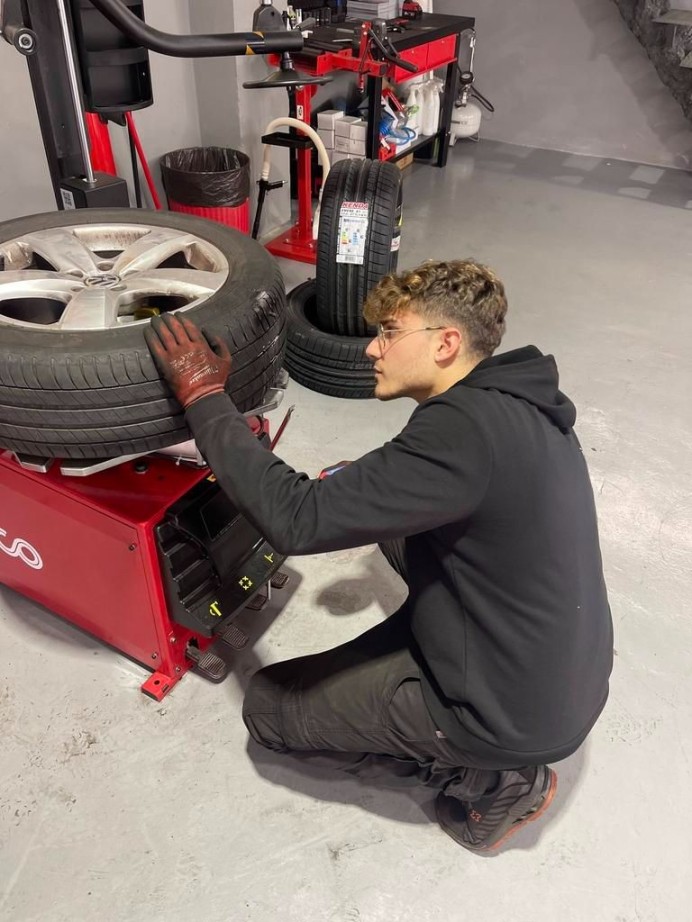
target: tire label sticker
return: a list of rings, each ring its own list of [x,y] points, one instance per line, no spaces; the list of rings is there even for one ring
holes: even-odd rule
[[[61,187],[60,191],[63,204],[65,210],[76,210],[76,203],[72,191],[62,188]]]
[[[363,265],[365,261],[365,252],[369,220],[369,204],[362,202],[343,202],[340,209],[339,227],[336,260],[337,263]]]

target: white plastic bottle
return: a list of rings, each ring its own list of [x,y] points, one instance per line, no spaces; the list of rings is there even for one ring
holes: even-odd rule
[[[428,115],[430,103],[430,81],[428,80],[419,86],[420,113],[419,122],[421,135],[427,135],[427,127],[429,119]]]
[[[440,100],[441,82],[434,78],[424,85],[425,95],[424,113],[422,123],[422,133],[426,136],[430,136],[436,133],[439,127],[440,111]]]
[[[421,129],[422,101],[421,100],[421,89],[420,85],[413,85],[410,89],[407,101],[407,107],[412,110],[407,119],[406,126],[419,133]]]

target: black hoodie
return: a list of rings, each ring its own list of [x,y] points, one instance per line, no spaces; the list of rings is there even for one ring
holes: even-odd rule
[[[415,654],[420,664],[426,701],[439,728],[480,763],[499,768],[559,760],[577,750],[605,705],[612,662],[612,626],[603,576],[593,495],[585,462],[573,428],[576,408],[559,390],[555,360],[531,346],[486,359],[449,390],[420,404],[399,436],[322,482],[297,472],[260,445],[226,394],[198,400],[186,413],[197,444],[224,490],[276,549],[287,555],[313,554],[405,537],[410,593],[407,602]]]

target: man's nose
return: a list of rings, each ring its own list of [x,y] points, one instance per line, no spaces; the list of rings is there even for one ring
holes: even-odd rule
[[[371,361],[376,362],[381,356],[381,351],[378,339],[376,335],[370,342],[366,348],[365,353]]]

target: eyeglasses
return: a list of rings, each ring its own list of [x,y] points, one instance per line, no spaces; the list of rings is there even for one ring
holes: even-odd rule
[[[388,340],[393,340],[396,336],[402,339],[407,336],[417,332],[432,331],[446,329],[446,326],[441,326],[417,328],[413,330],[393,329],[385,329],[381,324],[377,324],[377,332],[376,334],[381,353],[384,354],[388,347]]]

